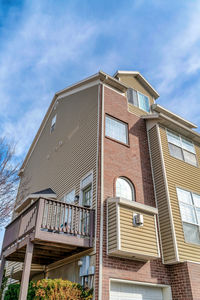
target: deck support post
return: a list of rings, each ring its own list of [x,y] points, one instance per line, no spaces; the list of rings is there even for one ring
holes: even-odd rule
[[[31,266],[33,251],[33,244],[29,239],[28,242],[26,246],[26,251],[24,264],[22,277],[20,291],[19,300],[25,300],[27,299],[27,295],[29,282]]]
[[[1,287],[3,278],[5,263],[6,261],[4,255],[2,255],[1,260],[0,276],[0,289]]]

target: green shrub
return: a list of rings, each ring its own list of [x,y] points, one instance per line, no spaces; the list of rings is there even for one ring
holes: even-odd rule
[[[79,300],[83,299],[87,300],[92,299],[92,290],[83,288],[81,285],[67,280],[57,279],[43,279],[36,282],[30,282],[28,290],[27,300],[34,300],[32,299],[39,300]],[[20,289],[20,284],[12,284],[8,286],[8,289],[5,294],[4,300],[18,300],[19,293]]]

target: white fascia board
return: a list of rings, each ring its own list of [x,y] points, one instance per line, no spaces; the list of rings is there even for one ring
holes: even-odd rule
[[[157,111],[155,112],[160,112],[167,115],[168,116],[172,117],[171,118],[176,120],[177,121],[178,121],[191,128],[197,128],[197,125],[189,121],[174,113],[161,106],[157,104],[152,104],[151,106],[152,110]]]

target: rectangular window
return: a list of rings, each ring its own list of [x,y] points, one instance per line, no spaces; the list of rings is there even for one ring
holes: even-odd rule
[[[75,189],[65,195],[63,198],[63,200],[65,203],[74,204],[75,198]]]
[[[150,112],[150,108],[149,99],[146,95],[144,95],[141,93],[131,88],[130,87],[127,91],[127,94],[128,102],[134,105],[147,112]]]
[[[105,132],[106,136],[110,137],[111,138],[121,142],[125,144],[128,144],[128,128],[127,124],[112,117],[108,116],[106,116],[105,128]]]
[[[56,119],[57,115],[56,115],[52,118],[50,132],[52,133],[54,131],[56,123]]]
[[[179,203],[182,220],[183,224],[183,229],[186,242],[198,244],[200,245],[200,195],[191,192],[178,188],[177,187],[177,192]]]
[[[196,154],[195,151],[194,144],[190,141],[180,135],[175,133],[168,130],[167,131],[167,136],[170,154],[175,157],[195,166],[197,166]]]

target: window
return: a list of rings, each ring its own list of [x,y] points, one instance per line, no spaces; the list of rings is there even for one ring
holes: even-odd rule
[[[167,131],[167,136],[169,147],[170,154],[174,157],[175,157],[195,166],[197,166],[197,163],[195,150],[194,146],[192,142],[177,134],[168,130]]]
[[[200,195],[191,192],[178,188],[177,187],[177,192],[179,203],[181,214],[183,225],[183,229],[185,237],[185,240],[190,243],[195,243],[200,245]]]
[[[53,132],[55,128],[56,120],[57,115],[56,115],[52,118],[50,132],[52,133]]]
[[[121,142],[125,144],[128,144],[128,128],[127,124],[112,117],[108,116],[106,116],[105,131],[106,136],[111,137],[111,138]]]
[[[128,180],[122,177],[118,177],[116,181],[116,197],[120,197],[125,198],[131,201],[135,201],[134,188],[131,182]]]
[[[92,198],[92,187],[90,184],[90,186],[84,189],[83,192],[83,206],[91,207],[89,206],[91,206]]]
[[[150,112],[150,109],[149,98],[141,93],[131,88],[130,87],[127,91],[127,94],[128,102],[134,105],[147,112]]]
[[[75,189],[65,195],[62,199],[65,203],[74,204],[75,198]]]

